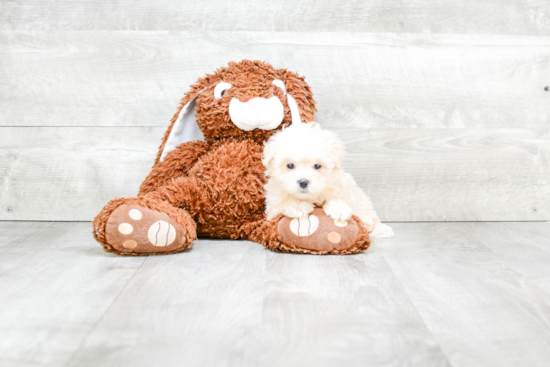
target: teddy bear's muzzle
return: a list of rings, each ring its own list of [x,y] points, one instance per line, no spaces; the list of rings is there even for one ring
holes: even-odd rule
[[[239,129],[246,131],[251,131],[255,129],[272,130],[278,127],[282,122],[284,118],[284,106],[278,97],[274,96],[268,99],[259,97],[254,98],[246,102],[241,102],[236,98],[232,99],[229,106],[229,113],[232,121]]]

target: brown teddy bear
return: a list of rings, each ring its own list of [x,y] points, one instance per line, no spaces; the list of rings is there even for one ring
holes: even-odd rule
[[[367,230],[356,216],[344,224],[335,222],[317,208],[308,218],[293,219],[280,216],[268,221],[265,216],[264,186],[266,182],[262,160],[263,143],[275,132],[295,122],[312,122],[314,117],[315,105],[310,88],[303,78],[285,69],[276,69],[264,62],[244,60],[238,63],[234,62],[198,80],[185,95],[163,138],[152,170],[141,186],[137,198],[115,198],[106,205],[93,221],[94,236],[106,251],[122,255],[144,255],[174,253],[189,248],[196,237],[244,239],[260,243],[270,249],[288,252],[319,254],[348,254],[360,252],[370,245]]]

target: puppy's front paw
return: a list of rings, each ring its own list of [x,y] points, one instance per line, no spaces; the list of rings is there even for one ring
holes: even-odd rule
[[[304,217],[313,212],[314,208],[314,204],[307,202],[303,201],[301,202],[297,202],[285,207],[282,214],[290,218],[300,218]]]
[[[324,212],[333,220],[341,220],[348,221],[352,216],[352,210],[350,206],[344,201],[340,199],[335,200],[331,200],[326,203],[323,207]]]
[[[374,228],[370,235],[373,237],[380,238],[390,238],[394,237],[394,233],[392,228],[390,226],[380,223],[378,223]]]

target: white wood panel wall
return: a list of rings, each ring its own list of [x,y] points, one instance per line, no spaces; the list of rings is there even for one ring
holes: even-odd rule
[[[304,75],[312,87],[318,104],[318,120],[332,126],[419,128],[452,127],[545,128],[550,120],[549,95],[543,88],[550,83],[550,36],[487,36],[347,33],[196,32],[17,32],[0,31],[0,47],[6,51],[1,54],[0,84],[0,126],[166,126],[184,92],[201,76],[231,61],[245,58],[267,60],[277,67],[287,67]]]
[[[364,0],[331,1],[327,0],[279,0],[275,1],[221,0],[188,0],[184,1],[162,0],[122,0],[116,1],[62,0],[2,0],[0,4],[0,29],[9,30],[196,30],[223,31],[333,31],[419,33],[462,33],[475,34],[548,35],[550,31],[550,3],[546,0],[470,0],[452,1],[430,0],[386,0],[382,1]]]
[[[153,162],[160,137],[185,90],[199,77],[232,60],[262,59],[305,75],[318,103],[317,121],[338,132],[348,145],[347,167],[370,194],[382,219],[390,221],[478,220],[550,220],[550,91],[544,91],[550,84],[550,3],[545,1],[485,2],[467,1],[445,5],[434,1],[342,2],[310,3],[256,2],[249,6],[240,2],[220,3],[186,2],[185,7],[179,3],[145,0],[104,5],[93,2],[0,2],[0,220],[90,220],[111,197],[134,195]]]

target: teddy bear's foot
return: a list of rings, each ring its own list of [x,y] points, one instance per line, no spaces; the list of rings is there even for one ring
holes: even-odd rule
[[[297,250],[292,252],[312,253],[317,254],[345,254],[361,252],[369,246],[370,242],[365,230],[360,239],[360,225],[358,225],[357,218],[353,218],[347,221],[341,220],[334,220],[327,216],[325,212],[320,208],[316,208],[311,214],[303,218],[293,218],[283,217],[278,224],[278,230],[282,240],[287,246],[289,245]]]
[[[189,214],[183,210],[174,208],[163,202],[155,202],[142,198],[137,199],[116,199],[109,203],[94,221],[94,233],[97,239],[104,247],[106,251],[124,255],[145,255],[162,254],[178,252],[190,247],[196,235],[196,226]]]
[[[349,254],[358,253],[368,248],[370,242],[367,230],[358,217],[354,216],[349,221],[339,220],[333,220],[325,214],[322,209],[316,208],[312,213],[303,218],[290,218],[282,216],[266,222],[256,230],[252,239],[265,245],[269,248],[275,250],[289,252],[315,254]]]
[[[137,205],[122,205],[113,211],[107,222],[105,231],[107,241],[113,248],[121,253],[133,253],[137,254],[142,253],[164,253],[188,247],[188,242],[186,238],[187,230],[181,225],[164,213]]]

